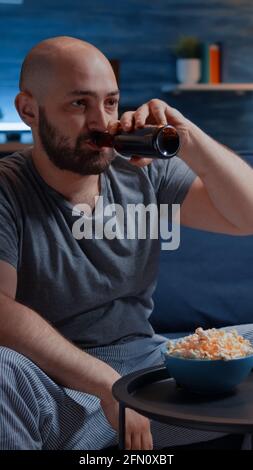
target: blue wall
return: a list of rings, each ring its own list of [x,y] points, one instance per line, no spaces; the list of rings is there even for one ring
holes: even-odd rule
[[[17,88],[19,70],[23,57],[34,44],[45,38],[60,35],[71,35],[90,41],[98,47],[110,58],[118,58],[121,62],[121,77],[122,103],[123,107],[133,107],[152,97],[161,97],[175,106],[216,138],[236,149],[253,149],[253,92],[239,97],[233,93],[207,93],[183,94],[176,96],[161,93],[162,85],[175,81],[175,64],[170,48],[181,35],[196,35],[204,41],[224,41],[228,48],[228,73],[230,82],[253,82],[253,0],[117,0],[24,0],[23,5],[8,5],[0,4],[0,42],[1,46],[0,63],[0,107],[3,111],[5,121],[18,119],[12,104]]]

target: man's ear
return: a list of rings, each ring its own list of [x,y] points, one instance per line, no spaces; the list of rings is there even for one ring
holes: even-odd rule
[[[21,92],[16,96],[15,101],[15,106],[20,117],[29,127],[33,127],[37,122],[38,118],[38,107],[33,97],[30,93],[26,92]]]

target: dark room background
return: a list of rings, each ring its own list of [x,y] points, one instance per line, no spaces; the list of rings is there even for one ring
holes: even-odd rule
[[[19,120],[14,108],[13,100],[17,91],[20,66],[25,55],[32,46],[43,39],[59,35],[70,35],[89,41],[98,47],[110,58],[120,60],[120,85],[122,96],[121,105],[122,109],[130,109],[153,97],[162,98],[176,107],[214,137],[235,149],[253,150],[253,91],[242,94],[227,91],[195,92],[185,92],[178,95],[162,92],[162,86],[175,83],[175,59],[172,53],[172,48],[178,38],[184,35],[193,35],[204,41],[224,41],[227,52],[228,82],[253,83],[253,0],[117,0],[24,0],[18,4],[6,4],[0,0],[0,41],[1,45],[0,66],[0,108],[2,112],[2,122],[11,122]]]

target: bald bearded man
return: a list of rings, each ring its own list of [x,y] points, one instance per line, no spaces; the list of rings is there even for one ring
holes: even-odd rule
[[[97,195],[103,195],[105,204],[119,204],[125,209],[128,203],[159,204],[181,204],[181,222],[187,226],[231,234],[253,234],[253,171],[238,157],[213,140],[166,103],[155,99],[118,118],[119,89],[112,69],[104,55],[93,46],[75,38],[60,37],[42,41],[30,51],[23,63],[20,79],[20,91],[15,102],[21,119],[32,129],[34,144],[29,151],[12,155],[0,160],[0,335],[1,392],[0,449],[100,449],[117,444],[118,420],[118,405],[112,396],[112,386],[119,377],[132,371],[161,363],[160,350],[166,339],[154,334],[148,320],[153,307],[152,296],[155,286],[160,249],[159,240],[99,239],[75,239],[72,232],[77,204],[85,204],[94,210]],[[110,148],[97,148],[90,138],[93,130],[116,132],[120,125],[125,131],[148,124],[167,124],[175,125],[180,136],[181,146],[179,156],[165,162],[134,158],[129,162]],[[211,440],[222,435],[151,422],[130,409],[126,412],[126,449],[150,449]],[[251,338],[252,328],[250,324],[242,331]]]

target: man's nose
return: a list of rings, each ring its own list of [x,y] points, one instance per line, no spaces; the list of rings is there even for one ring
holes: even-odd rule
[[[95,130],[104,131],[107,129],[108,123],[108,117],[105,112],[105,111],[101,109],[97,109],[90,117],[88,124],[89,129]]]

